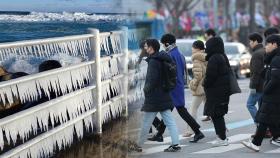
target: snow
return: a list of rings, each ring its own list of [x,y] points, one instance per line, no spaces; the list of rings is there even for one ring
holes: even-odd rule
[[[122,15],[98,15],[92,14],[94,15],[89,15],[85,13],[80,12],[72,13],[65,12],[61,13],[55,13],[37,12],[32,12],[28,15],[10,15],[4,14],[0,15],[0,21],[9,22],[49,22],[53,21],[68,22],[76,22],[74,21],[81,22],[92,22],[102,20],[113,21],[121,21],[126,19],[126,16]]]

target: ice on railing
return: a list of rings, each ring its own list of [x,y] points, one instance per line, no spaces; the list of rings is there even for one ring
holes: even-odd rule
[[[51,43],[43,44],[38,44],[21,46],[15,47],[5,48],[1,48],[0,51],[0,60],[2,61],[6,60],[15,55],[20,55],[18,56],[25,55],[31,55],[39,57],[49,57],[55,54],[60,53],[61,53],[73,56],[79,56],[86,57],[87,53],[91,50],[89,37],[88,39],[82,39],[70,41],[63,41],[55,43],[49,42]]]
[[[111,98],[111,92],[110,94],[111,88],[109,83],[107,84],[102,85],[101,96],[102,94],[102,102],[107,102],[105,101],[109,98]]]
[[[110,39],[113,51],[113,54],[121,53],[122,48],[123,48],[122,44],[122,40],[121,38],[122,34],[111,34],[110,37]]]
[[[113,104],[110,104],[111,111],[112,113],[112,117],[114,118],[118,117],[120,113],[124,110],[124,105],[122,101],[122,99],[120,99],[118,100],[111,103]]]
[[[29,101],[33,101],[39,98],[42,94],[41,93],[41,89],[50,99],[50,91],[52,90],[57,94],[61,92],[64,96],[67,92],[72,91],[79,86],[80,87],[85,85],[85,80],[89,80],[91,72],[91,66],[87,65],[79,68],[61,72],[44,77],[17,83],[17,84],[6,86],[1,87],[0,90],[0,99],[4,102],[4,106],[6,102],[5,98],[5,96],[10,104],[14,103],[14,99],[13,95],[16,98],[20,98],[21,102],[24,103]]]
[[[102,107],[102,115],[101,113],[102,122],[103,124],[107,122],[110,118],[110,106],[106,104],[105,103]]]
[[[140,81],[135,88],[129,91],[128,96],[128,103],[132,103],[144,98],[144,94],[143,89],[145,83],[143,82],[145,81]]]
[[[101,68],[101,79],[104,80],[105,80],[111,77],[110,68],[110,66],[109,61],[104,61],[103,63],[102,61]]]
[[[111,75],[114,76],[119,74],[119,68],[118,59],[117,58],[113,58],[109,61],[110,63],[110,65]]]
[[[59,122],[64,123],[68,121],[67,114],[69,115],[71,120],[82,114],[90,109],[94,108],[93,101],[93,96],[91,91],[87,91],[82,93],[68,99],[60,102],[53,105],[48,108],[42,109],[24,117],[0,126],[0,131],[4,131],[6,134],[5,136],[9,144],[15,143],[17,138],[18,133],[23,141],[29,139],[29,133],[32,132],[36,134],[38,128],[45,130],[48,130],[49,126],[48,122],[49,116],[50,118],[52,127],[54,126],[55,122]],[[4,138],[3,135],[0,139],[0,148],[3,148],[3,142]],[[93,124],[91,122],[87,121],[87,125]],[[13,114],[16,115],[18,114]]]
[[[102,51],[105,51],[108,56],[110,54],[109,39],[109,35],[105,35],[107,34],[103,35],[100,35],[100,47]]]

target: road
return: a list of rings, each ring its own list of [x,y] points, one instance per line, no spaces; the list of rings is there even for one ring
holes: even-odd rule
[[[198,117],[201,128],[206,137],[197,143],[193,144],[188,142],[191,138],[185,138],[181,137],[181,135],[185,133],[187,126],[187,124],[181,119],[176,110],[173,113],[176,119],[179,130],[180,136],[180,141],[182,146],[182,151],[175,153],[166,153],[162,151],[169,146],[170,142],[170,138],[167,130],[164,136],[164,143],[153,142],[147,141],[143,147],[144,151],[141,153],[133,153],[129,156],[144,158],[168,158],[172,157],[179,158],[223,158],[225,157],[230,158],[234,158],[238,157],[243,158],[248,157],[261,158],[265,157],[274,158],[279,157],[280,153],[280,148],[270,144],[269,139],[265,139],[261,147],[261,151],[258,153],[253,152],[244,147],[240,142],[244,140],[248,140],[255,130],[255,126],[252,120],[246,107],[246,103],[249,92],[248,86],[249,84],[249,79],[242,79],[238,81],[241,89],[242,89],[242,93],[231,96],[229,108],[229,113],[225,117],[226,122],[228,130],[227,135],[229,139],[230,145],[225,147],[220,147],[212,148],[210,142],[216,139],[216,136],[214,131],[212,122],[201,122],[200,117],[202,114],[203,106],[201,106],[198,113]],[[189,106],[191,101],[191,96],[190,91],[186,88],[186,98],[187,106]]]

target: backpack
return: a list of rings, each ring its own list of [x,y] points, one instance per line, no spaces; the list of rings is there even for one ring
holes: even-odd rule
[[[176,63],[174,62],[169,62],[161,60],[160,60],[162,64],[161,73],[162,82],[161,83],[161,87],[162,87],[164,91],[168,91],[168,92],[172,90],[176,87],[177,78],[177,74]]]

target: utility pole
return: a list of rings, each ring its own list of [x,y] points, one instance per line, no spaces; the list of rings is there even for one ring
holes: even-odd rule
[[[255,20],[255,6],[256,0],[250,0],[250,27],[249,25],[250,32],[255,32],[256,31]]]

